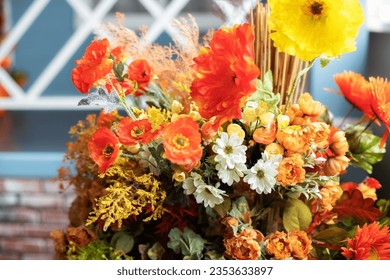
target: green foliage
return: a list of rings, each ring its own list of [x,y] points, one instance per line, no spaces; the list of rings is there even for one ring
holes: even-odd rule
[[[202,252],[204,248],[205,242],[201,236],[193,232],[193,231],[186,227],[182,233],[178,228],[174,228],[170,230],[168,236],[170,240],[167,244],[168,248],[172,249],[176,254],[181,253],[185,259],[201,259],[203,255],[202,256]]]
[[[371,131],[367,131],[364,126],[358,125],[356,126],[350,126],[346,128],[346,137],[348,141],[350,148],[349,148],[351,155],[352,160],[351,163],[353,165],[361,168],[371,174],[373,169],[373,164],[374,164],[382,160],[384,155],[386,151],[385,147],[380,147],[381,138],[375,135],[373,135]]]
[[[68,259],[81,260],[118,260],[131,259],[127,256],[122,252],[124,251],[119,251],[102,241],[98,240],[90,243],[84,247],[79,247],[76,252],[76,254],[68,254]]]
[[[333,228],[328,228],[314,235],[313,237],[315,240],[319,240],[329,244],[336,244],[344,240],[348,237],[348,232],[345,230],[341,228],[335,227],[331,227]]]
[[[287,231],[298,230],[304,230],[308,228],[311,223],[312,219],[311,212],[308,206],[302,201],[298,199],[288,198],[289,205],[284,209],[283,218],[283,225]]]
[[[134,237],[126,232],[120,231],[121,232],[116,232],[113,236],[111,240],[111,245],[118,250],[125,252],[123,253],[127,253],[129,252],[133,249],[134,243]]]

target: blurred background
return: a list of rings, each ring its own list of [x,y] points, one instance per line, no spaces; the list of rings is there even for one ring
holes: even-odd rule
[[[72,190],[66,190],[60,195],[58,185],[54,179],[62,160],[66,142],[70,140],[68,133],[69,127],[90,113],[97,113],[98,109],[88,111],[76,105],[83,96],[73,87],[70,76],[75,60],[82,56],[86,47],[94,37],[94,32],[102,22],[115,22],[115,12],[125,13],[127,27],[137,30],[143,25],[149,25],[148,40],[164,45],[171,41],[171,20],[189,13],[194,16],[202,33],[211,28],[217,28],[224,23],[216,14],[219,8],[212,0],[6,0],[0,0],[0,197],[0,259],[50,259],[53,249],[48,233],[55,228],[63,228],[67,223],[67,209],[73,198]],[[324,70],[317,65],[311,72],[308,85],[315,98],[331,108],[336,118],[340,119],[352,108],[341,96],[325,91],[325,88],[336,89],[332,75],[349,69],[365,76],[379,76],[390,78],[390,0],[360,1],[365,10],[366,21],[359,34],[356,52],[343,55],[341,60],[334,60]],[[384,161],[375,165],[372,176],[378,179],[384,187],[378,192],[380,197],[390,197],[390,156],[388,151]],[[369,174],[351,168],[344,178],[358,182],[362,181]],[[378,135],[383,133],[383,128],[373,127]],[[360,118],[359,113],[355,110],[351,117]],[[240,0],[232,0],[233,5],[239,5]]]

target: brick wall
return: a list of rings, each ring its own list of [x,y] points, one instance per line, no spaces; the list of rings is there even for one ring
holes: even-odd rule
[[[70,190],[60,191],[57,183],[52,180],[11,179],[13,178],[0,179],[0,259],[53,259],[54,253],[53,243],[49,235],[52,230],[58,228],[65,228],[68,224],[67,210],[74,198],[74,193]]]

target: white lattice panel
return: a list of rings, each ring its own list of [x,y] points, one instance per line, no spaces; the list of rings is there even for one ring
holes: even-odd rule
[[[90,7],[91,0],[63,0],[68,3],[80,19],[80,22],[72,35],[68,38],[66,42],[58,51],[51,61],[45,67],[38,77],[29,88],[28,91],[24,91],[10,76],[3,68],[0,68],[0,82],[7,90],[11,97],[0,98],[0,109],[15,110],[46,110],[58,109],[75,110],[81,108],[76,106],[80,98],[65,96],[42,96],[48,87],[87,38],[109,13],[112,8],[119,0],[99,0],[94,8]],[[149,27],[147,38],[153,42],[165,31],[169,34],[172,34],[170,23],[173,19],[177,17],[190,0],[172,0],[165,6],[162,1],[156,0],[137,0],[142,4],[153,19],[152,23]],[[17,44],[37,18],[38,18],[52,0],[33,0],[29,6],[17,22],[10,25],[10,29],[7,36],[0,46],[0,61],[11,52],[13,47]],[[8,4],[12,9],[12,1],[9,0]]]

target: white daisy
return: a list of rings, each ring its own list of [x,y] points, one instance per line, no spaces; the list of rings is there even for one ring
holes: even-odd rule
[[[221,183],[217,183],[215,187],[207,184],[202,181],[203,183],[199,184],[197,187],[195,193],[194,191],[194,196],[198,204],[203,203],[205,207],[209,207],[208,206],[212,208],[216,205],[223,203],[224,199],[222,195],[225,194],[225,191],[218,188],[220,184]],[[200,182],[199,180],[197,183]]]
[[[220,163],[216,164],[216,168],[218,171],[218,176],[221,181],[226,184],[230,186],[235,182],[239,182],[240,180],[244,175],[244,174],[247,170],[247,168],[245,164],[241,163],[236,164],[233,169],[227,168],[224,169]]]
[[[191,176],[185,179],[183,182],[182,188],[184,189],[184,194],[189,195],[193,194],[196,190],[197,189],[197,185],[201,184],[201,182],[203,182],[201,175],[197,174],[199,173],[191,172]]]
[[[212,148],[215,153],[217,153],[215,160],[216,162],[220,163],[223,169],[230,168],[228,169],[233,169],[236,164],[245,163],[246,161],[246,156],[245,152],[248,148],[244,145],[242,145],[243,139],[238,137],[237,134],[233,134],[230,138],[226,132],[222,132],[220,135],[220,138],[216,139],[216,144]]]
[[[259,194],[263,194],[261,193],[267,194],[271,193],[276,184],[276,178],[275,178],[278,173],[277,169],[282,159],[281,155],[270,157],[268,153],[264,152],[262,155],[262,159],[259,159],[255,165],[250,169],[248,170],[248,174],[244,177],[244,181],[248,183],[251,189],[255,190]]]

